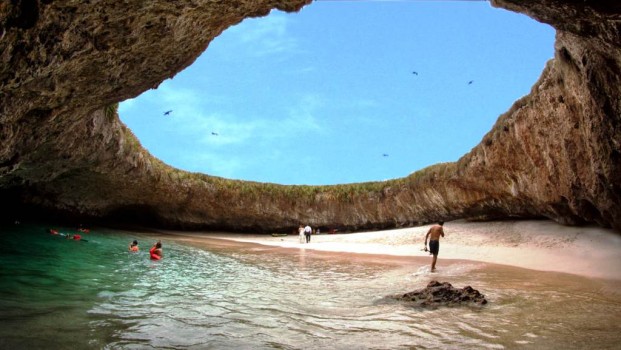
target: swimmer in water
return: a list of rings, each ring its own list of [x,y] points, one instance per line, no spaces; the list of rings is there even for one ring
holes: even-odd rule
[[[159,260],[163,257],[162,246],[161,241],[158,240],[153,246],[150,250],[150,258],[153,260]]]
[[[135,240],[134,241],[130,243],[129,247],[129,251],[132,252],[137,252],[139,251],[138,242],[139,241]]]

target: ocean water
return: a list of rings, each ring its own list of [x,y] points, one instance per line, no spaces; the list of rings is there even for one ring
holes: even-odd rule
[[[251,245],[223,244],[216,240],[200,243],[183,241],[175,237],[96,229],[82,236],[88,241],[72,241],[48,234],[41,225],[0,226],[0,349],[388,349],[619,349],[621,345],[621,298],[619,281],[596,280],[565,274],[549,273],[471,262],[439,262],[439,274],[429,274],[427,264],[407,259],[372,259],[361,255],[322,253],[303,249],[285,250]],[[449,282],[458,288],[469,284],[486,295],[490,303],[483,307],[463,307],[426,310],[395,300],[389,296],[424,287],[432,279]],[[149,260],[148,249],[156,239],[162,239],[165,259],[154,262]],[[127,244],[134,239],[140,240],[141,253],[127,253]],[[61,228],[60,232],[76,232]]]

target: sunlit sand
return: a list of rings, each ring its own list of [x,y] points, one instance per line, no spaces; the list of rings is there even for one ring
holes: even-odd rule
[[[442,268],[442,260],[455,259],[476,261],[507,265],[537,270],[562,272],[591,277],[621,280],[621,234],[614,231],[595,227],[575,227],[563,226],[550,221],[523,221],[467,222],[462,220],[445,223],[446,237],[441,240],[438,267]],[[402,257],[429,257],[428,253],[423,251],[425,235],[430,226],[355,233],[313,235],[310,244],[301,244],[297,235],[290,235],[278,237],[267,235],[211,233],[207,237],[287,248],[308,249],[323,251],[401,256]],[[177,233],[196,237],[205,233]]]

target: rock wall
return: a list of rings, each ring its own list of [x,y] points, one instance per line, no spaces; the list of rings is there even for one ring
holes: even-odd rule
[[[556,53],[529,94],[511,106],[477,147],[454,163],[439,164],[392,181],[332,186],[287,186],[230,180],[172,169],[146,152],[117,117],[114,104],[154,87],[192,63],[220,32],[248,17],[267,15],[272,8],[295,12],[310,0],[246,0],[217,2],[202,0],[132,2],[102,1],[18,0],[0,3],[0,209],[6,219],[31,214],[183,228],[205,228],[244,231],[289,230],[304,221],[316,226],[352,229],[397,227],[458,218],[487,219],[548,217],[565,224],[592,223],[621,230],[621,6],[569,0],[523,1],[494,0],[491,4],[528,15],[557,28]]]

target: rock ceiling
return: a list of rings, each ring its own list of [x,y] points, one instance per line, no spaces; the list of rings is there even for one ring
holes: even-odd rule
[[[593,224],[621,229],[621,6],[602,2],[559,0],[529,1],[493,0],[492,5],[525,14],[557,28],[555,54],[528,95],[509,107],[478,146],[455,163],[438,164],[401,179],[383,182],[332,186],[286,186],[229,180],[174,169],[148,154],[116,115],[115,104],[149,89],[190,65],[222,31],[248,17],[264,16],[272,9],[294,12],[311,2],[307,0],[169,1],[115,1],[20,0],[0,3],[0,205],[4,218],[33,216],[109,222],[127,222],[155,226],[253,231],[287,230],[302,222],[328,227],[342,227],[351,229],[396,227],[452,219],[550,218],[564,224]]]

